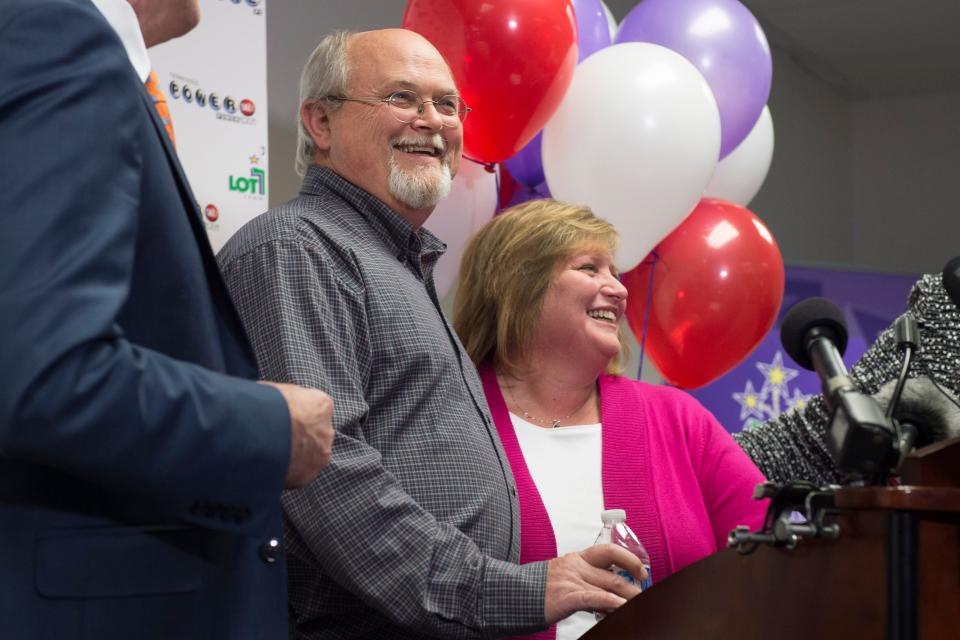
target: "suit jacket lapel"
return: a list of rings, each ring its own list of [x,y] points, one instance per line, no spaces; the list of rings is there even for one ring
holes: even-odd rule
[[[173,145],[146,89],[140,84],[140,95],[159,138],[160,138],[169,163],[177,178],[177,183],[186,209],[191,215],[191,221],[197,223],[193,225],[195,230],[202,232],[204,241],[207,237],[206,231],[203,227],[198,205]]]
[[[220,339],[229,372],[250,377],[260,377],[254,353],[238,313],[230,297],[217,265],[197,203],[172,143],[145,87],[138,81],[140,95],[157,135],[161,140],[168,162],[175,175],[181,199],[195,237],[204,264],[206,276],[217,311],[224,322],[220,335]]]

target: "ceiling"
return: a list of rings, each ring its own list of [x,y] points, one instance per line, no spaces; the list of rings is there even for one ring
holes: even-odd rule
[[[960,90],[960,0],[742,0],[758,19],[773,48],[774,57],[784,55],[848,99],[859,100]],[[405,3],[401,0],[285,0],[272,5],[268,14],[269,95],[271,119],[279,124],[294,120],[297,104],[296,89],[301,65],[322,35],[337,28],[368,29],[400,25]],[[637,4],[636,0],[604,0],[619,21]]]
[[[960,90],[960,3],[956,0],[741,0],[756,16],[774,50],[774,56],[787,55],[796,63],[828,84],[845,97],[856,100]],[[605,0],[619,20],[636,4],[636,0]]]

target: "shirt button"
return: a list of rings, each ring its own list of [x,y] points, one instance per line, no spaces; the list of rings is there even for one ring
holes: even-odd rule
[[[280,544],[279,540],[275,538],[272,538],[260,546],[259,551],[260,558],[266,563],[271,564],[276,562],[280,553]]]

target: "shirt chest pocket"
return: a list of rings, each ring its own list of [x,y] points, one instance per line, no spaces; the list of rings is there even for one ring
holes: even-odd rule
[[[431,363],[451,357],[453,347],[448,330],[440,311],[431,300],[426,284],[410,271],[406,265],[398,263],[395,270],[380,275],[381,281],[368,299],[371,337],[380,365],[397,371],[398,375],[414,372],[422,373],[431,369]]]

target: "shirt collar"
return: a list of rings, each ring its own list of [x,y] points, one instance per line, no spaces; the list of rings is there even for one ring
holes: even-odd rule
[[[146,47],[135,12],[127,0],[91,0],[117,34],[127,53],[129,59],[135,71],[142,81],[146,81],[151,69],[151,65]]]
[[[415,231],[409,222],[381,201],[364,190],[351,183],[329,168],[317,165],[312,165],[307,169],[300,192],[305,195],[316,195],[325,188],[339,195],[368,221],[391,251],[396,257],[406,259],[411,252],[425,259],[442,256],[447,247],[445,243],[423,227]]]

